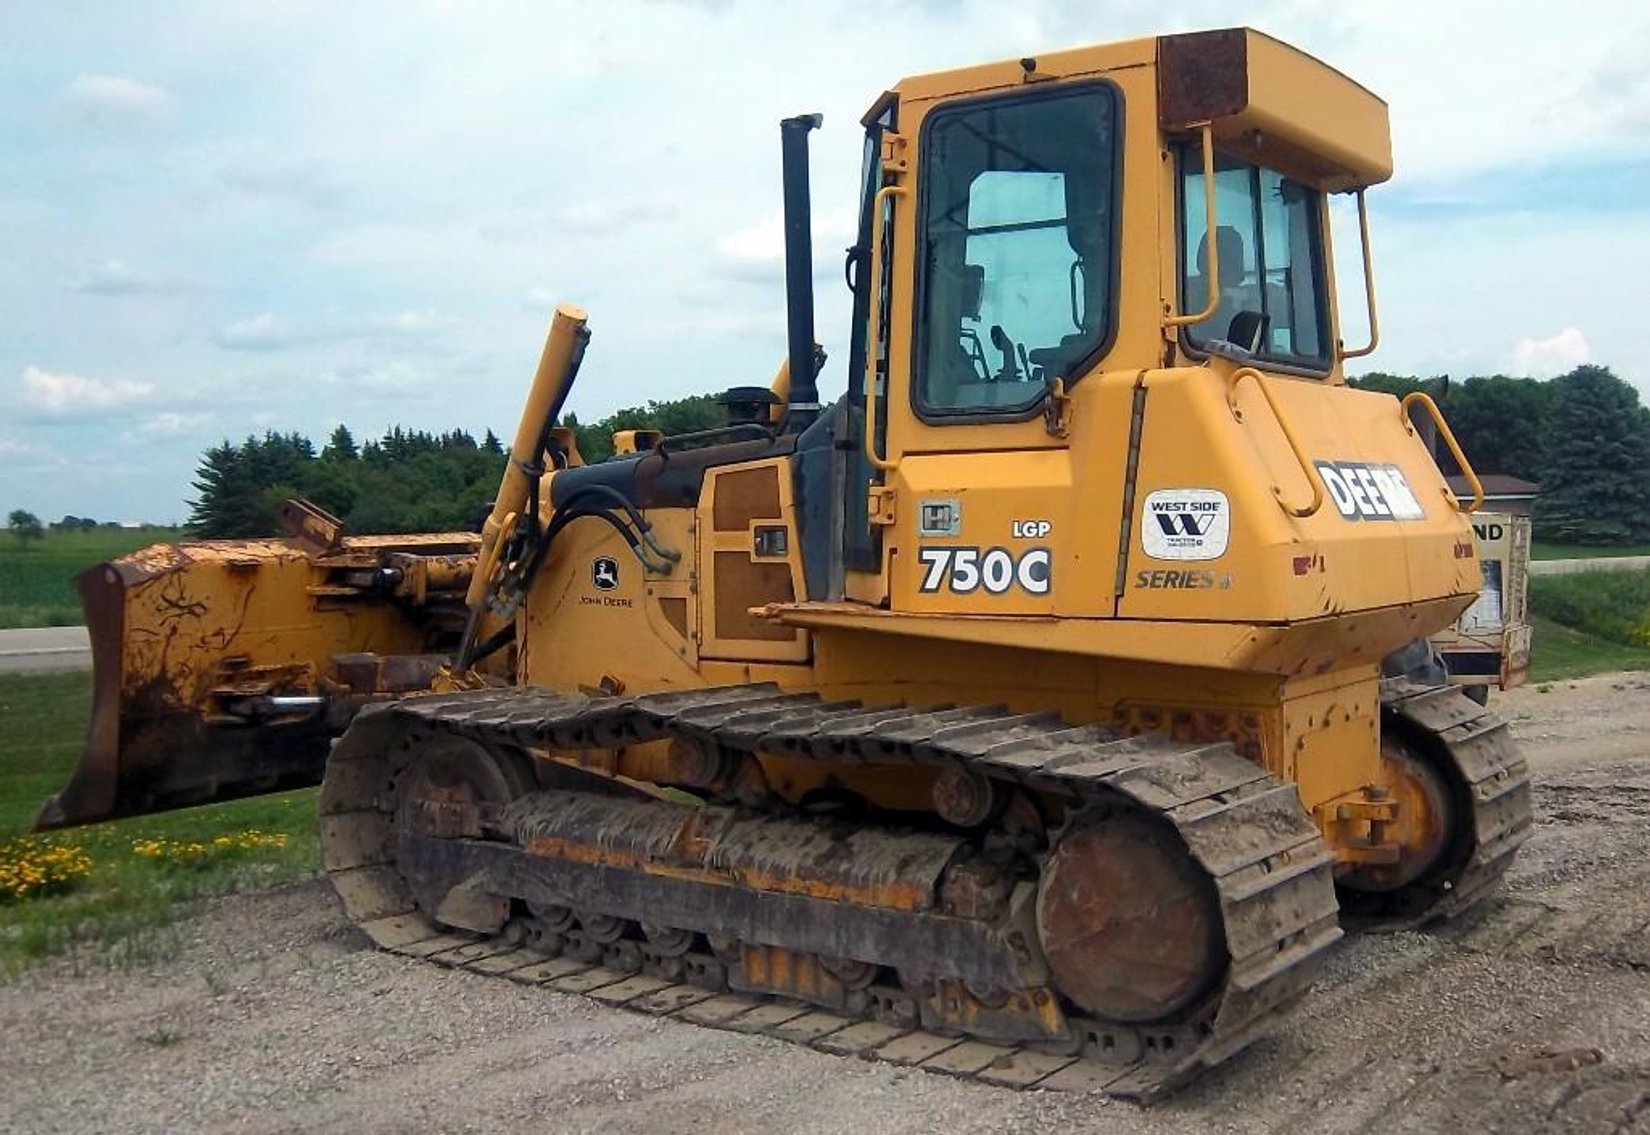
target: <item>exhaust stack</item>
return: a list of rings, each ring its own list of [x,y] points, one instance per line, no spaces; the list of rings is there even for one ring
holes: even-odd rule
[[[815,113],[788,118],[781,121],[787,312],[789,391],[786,413],[786,432],[798,432],[817,418],[821,408],[818,400],[812,271],[808,133],[822,125],[822,115]]]

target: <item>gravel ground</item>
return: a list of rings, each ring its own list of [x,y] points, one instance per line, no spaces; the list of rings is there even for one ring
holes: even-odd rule
[[[679,1133],[1128,1132],[1134,1133],[1427,1131],[1650,1132],[1650,677],[1614,676],[1513,693],[1501,701],[1536,768],[1538,824],[1499,900],[1469,922],[1436,932],[1353,938],[1336,951],[1317,990],[1270,1035],[1195,1087],[1149,1109],[1103,1099],[995,1089],[603,1007],[587,1000],[379,954],[345,923],[325,885],[317,882],[209,904],[190,925],[187,943],[170,963],[147,970],[74,974],[64,965],[0,986],[6,1076],[0,1080],[0,1132],[296,1132]]]

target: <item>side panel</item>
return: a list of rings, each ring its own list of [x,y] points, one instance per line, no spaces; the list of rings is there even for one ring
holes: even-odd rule
[[[1482,588],[1478,597],[1455,624],[1432,638],[1444,658],[1453,680],[1462,685],[1497,685],[1504,690],[1523,684],[1528,672],[1531,633],[1527,605],[1530,528],[1529,518],[1500,513],[1479,512],[1471,517],[1478,560],[1482,573]]]
[[[753,616],[749,609],[771,603],[792,603],[806,594],[793,498],[793,481],[788,459],[712,469],[707,475],[695,520],[701,653],[709,659],[802,662],[808,658],[807,632]]]
[[[1306,380],[1268,377],[1269,404],[1253,376],[1233,384],[1218,368],[1155,371],[1148,380],[1125,593],[1118,612],[1126,618],[1282,623],[1336,617],[1345,612],[1412,606],[1424,600],[1451,599],[1463,610],[1480,587],[1469,527],[1426,448],[1403,421],[1395,398]],[[1316,491],[1318,507],[1305,517],[1291,512],[1310,508]]]

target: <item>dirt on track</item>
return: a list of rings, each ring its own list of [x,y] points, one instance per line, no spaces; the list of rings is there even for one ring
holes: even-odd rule
[[[588,1000],[378,953],[346,923],[323,882],[209,904],[189,926],[188,943],[171,962],[147,970],[77,974],[60,965],[0,987],[0,1132],[533,1132],[747,1133],[1106,1132],[1189,1135],[1205,1132],[1650,1132],[1650,675],[1613,675],[1500,697],[1535,771],[1537,824],[1499,898],[1467,922],[1436,931],[1350,938],[1337,949],[1316,989],[1267,1037],[1196,1086],[1150,1108],[1086,1097],[997,1089],[604,1007]]]

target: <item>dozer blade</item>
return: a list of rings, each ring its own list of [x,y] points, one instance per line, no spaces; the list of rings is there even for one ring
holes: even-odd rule
[[[428,536],[345,538],[324,549],[284,540],[208,541],[156,545],[90,569],[76,579],[93,649],[94,695],[84,754],[66,786],[46,802],[35,821],[36,829],[56,828],[319,784],[329,744],[363,703],[430,687],[462,627],[462,591],[473,563],[476,538],[466,533]],[[411,599],[384,565],[400,562],[420,575],[418,594]]]

